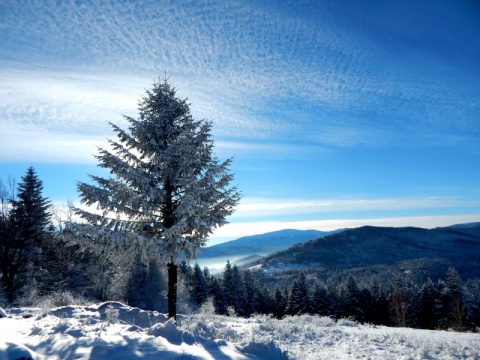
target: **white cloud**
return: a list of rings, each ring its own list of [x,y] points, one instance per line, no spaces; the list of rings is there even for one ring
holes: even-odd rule
[[[437,197],[399,198],[395,198],[361,199],[357,198],[349,199],[319,199],[315,200],[297,199],[278,199],[256,198],[244,198],[238,206],[236,213],[233,215],[235,219],[259,217],[268,217],[282,215],[290,215],[307,214],[348,212],[353,211],[357,212],[405,210],[462,207],[476,207],[480,206],[480,201],[477,199],[470,199],[436,196]]]
[[[60,2],[26,0],[4,5],[1,20],[4,31],[0,38],[3,55],[0,59],[2,81],[0,107],[2,126],[21,129],[33,122],[40,129],[75,134],[107,132],[106,121],[120,122],[122,112],[135,113],[136,102],[155,77],[167,71],[183,96],[191,98],[194,116],[214,120],[214,134],[221,138],[273,141],[278,142],[291,139],[325,145],[355,146],[361,144],[388,145],[426,143],[436,145],[474,143],[478,136],[477,115],[480,110],[476,88],[478,74],[451,67],[436,58],[418,57],[423,61],[418,68],[392,44],[376,41],[368,29],[360,28],[355,31],[338,18],[341,7],[319,4],[309,9],[309,2],[280,5],[215,1],[197,2],[195,6],[183,6],[179,3],[96,1],[86,3],[69,0]],[[392,24],[385,31],[396,32]]]

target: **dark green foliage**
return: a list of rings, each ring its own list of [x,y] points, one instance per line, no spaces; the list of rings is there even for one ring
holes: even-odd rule
[[[219,282],[216,278],[212,278],[211,289],[211,295],[213,298],[213,302],[215,310],[215,313],[220,315],[224,315],[228,314],[228,302],[222,287]]]
[[[197,262],[193,269],[189,286],[190,286],[190,296],[194,306],[197,308],[201,307],[207,299],[209,295],[209,288],[206,280],[204,274],[200,268]]]
[[[309,311],[310,304],[306,282],[305,274],[300,273],[296,280],[294,281],[290,290],[286,306],[286,315],[296,315],[307,314]]]
[[[430,329],[435,329],[437,326],[437,321],[435,313],[435,300],[437,296],[436,290],[433,283],[431,279],[429,278],[422,288],[421,293],[421,307],[419,315],[419,324],[421,328]]]
[[[40,274],[40,267],[42,247],[50,222],[49,203],[48,199],[42,196],[43,186],[34,169],[30,167],[18,185],[16,197],[12,190],[9,194],[1,184],[0,194],[2,205],[2,211],[0,223],[0,253],[1,281],[10,303],[16,298],[23,295],[27,292],[36,290],[36,283]],[[11,207],[6,206],[8,200]]]
[[[126,285],[126,299],[129,304],[146,310],[165,311],[166,309],[166,300],[163,291],[166,289],[165,278],[160,269],[160,265],[155,258],[150,258],[149,264],[144,264],[143,262],[138,260],[133,263],[133,269]]]
[[[279,319],[283,318],[286,314],[286,308],[287,298],[278,287],[276,287],[274,292],[273,299],[273,303],[272,314],[278,319]]]
[[[251,271],[247,269],[247,270],[243,271],[243,283],[244,297],[243,295],[244,301],[244,307],[243,311],[245,316],[249,316],[255,313],[259,313],[260,303],[262,302],[261,298],[261,294],[257,288],[257,284]]]
[[[363,311],[360,305],[360,291],[357,284],[356,280],[352,276],[348,276],[344,284],[341,286],[339,295],[341,311],[339,312],[340,317],[347,318],[352,318],[361,322],[363,318]]]
[[[333,312],[332,299],[325,287],[321,285],[317,282],[315,282],[311,298],[310,309],[310,313],[322,316],[327,316],[332,315]]]
[[[43,186],[42,182],[38,177],[34,169],[31,167],[27,169],[26,175],[22,177],[22,181],[18,184],[18,190],[17,199],[11,201],[12,205],[12,215],[18,228],[19,236],[23,239],[30,241],[36,246],[40,246],[45,233],[50,222],[51,215],[48,211],[50,204],[47,198],[42,197]]]
[[[451,327],[455,330],[462,330],[463,328],[464,313],[463,296],[460,287],[458,274],[455,269],[451,267],[448,269],[446,279],[439,292],[439,313],[441,314],[440,325],[445,328]]]
[[[227,305],[229,306],[233,306],[235,300],[235,296],[236,288],[239,284],[235,284],[235,280],[233,274],[233,270],[229,260],[228,259],[225,268],[220,281]]]
[[[260,292],[256,291],[256,313],[261,314],[273,314],[274,301],[270,292],[270,290],[267,286],[263,286]],[[255,276],[255,274],[252,275]]]

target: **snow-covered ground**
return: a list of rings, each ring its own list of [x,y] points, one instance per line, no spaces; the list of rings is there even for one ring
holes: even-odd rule
[[[247,319],[202,314],[191,316],[178,315],[178,326],[167,320],[165,315],[154,312],[149,312],[114,302],[88,306],[68,306],[46,311],[36,308],[14,308],[4,310],[9,318],[0,318],[0,360],[23,359],[168,359],[386,359],[480,359],[480,334],[419,330],[362,325],[346,320],[335,322],[330,319],[311,316],[291,317],[279,321],[264,315]]]

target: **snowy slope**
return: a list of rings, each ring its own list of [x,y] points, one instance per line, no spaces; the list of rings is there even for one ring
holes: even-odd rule
[[[22,355],[26,359],[173,359],[379,359],[480,359],[480,336],[476,334],[418,330],[360,325],[345,319],[335,323],[332,319],[309,316],[293,317],[277,320],[265,316],[246,319],[209,315],[179,316],[177,328],[162,314],[144,311],[118,303],[104,304],[89,306],[69,306],[55,309],[46,313],[40,309],[19,308],[6,310],[9,318],[0,318],[0,359],[19,359]]]

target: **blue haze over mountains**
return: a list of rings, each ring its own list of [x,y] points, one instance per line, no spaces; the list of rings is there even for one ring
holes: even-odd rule
[[[227,260],[233,263],[240,265],[256,260],[264,256],[274,252],[284,250],[296,244],[320,238],[342,231],[342,229],[331,231],[305,230],[286,229],[267,233],[243,237],[238,239],[212,246],[203,248],[198,257],[198,263],[202,266],[208,266],[213,272],[222,270]]]
[[[366,226],[352,229],[341,229],[329,232],[313,230],[284,230],[246,237],[202,249],[197,262],[202,266],[207,266],[214,272],[221,271],[227,261],[241,265],[253,266],[267,272],[296,271],[317,272],[329,277],[332,272],[350,272],[378,274],[387,273],[401,275],[405,273],[415,282],[424,281],[427,277],[438,278],[442,277],[449,266],[454,266],[463,278],[480,278],[480,222],[468,224],[459,224],[441,228],[429,229],[410,227],[399,228]]]

